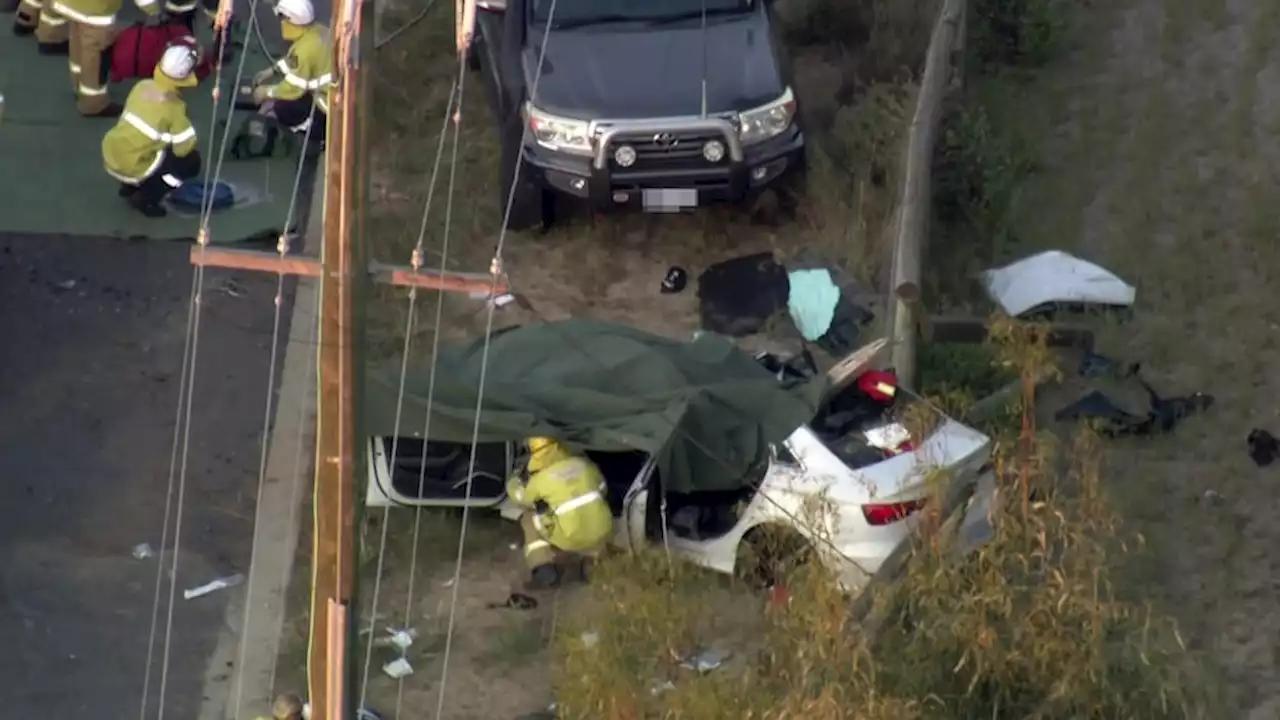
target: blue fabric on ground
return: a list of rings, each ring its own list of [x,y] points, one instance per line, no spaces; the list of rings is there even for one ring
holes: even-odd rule
[[[812,342],[816,341],[827,332],[834,318],[841,291],[834,283],[828,270],[824,269],[795,270],[789,274],[790,291],[788,301],[788,311],[794,323],[806,340]]]

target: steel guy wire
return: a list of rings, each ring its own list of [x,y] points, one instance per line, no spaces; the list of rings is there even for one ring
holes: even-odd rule
[[[411,18],[400,27],[386,36],[381,38],[375,37],[375,50],[379,50],[424,19],[430,11],[436,0],[426,0],[424,7],[413,17]]]
[[[502,254],[519,179],[524,153],[517,152],[492,264],[492,281],[487,309],[471,445],[458,546],[452,585],[435,720],[442,720],[447,688],[449,664],[453,642],[462,565],[470,510],[469,505],[473,489],[484,388],[487,377],[489,353],[492,339],[494,318],[497,305],[492,299],[497,293],[498,278],[503,272]],[[553,32],[557,0],[550,0],[546,25],[529,93],[529,100],[534,102],[544,69],[548,42]],[[527,122],[522,125],[521,146],[531,131]]]
[[[448,124],[456,109],[461,110],[461,85],[456,79],[451,87],[443,116],[441,130],[429,182],[418,239],[413,251],[410,264],[416,272],[421,266],[421,250],[429,219],[443,155]],[[370,616],[370,625],[362,673],[360,691],[360,706],[364,706],[366,701],[376,632],[375,628],[385,561],[390,509],[389,505],[383,509],[379,546]],[[417,308],[417,287],[410,287],[402,350],[402,359],[398,387],[398,393],[389,459],[390,467],[394,469],[399,449],[399,431],[401,424],[404,395]]]
[[[265,394],[261,449],[253,526],[253,541],[257,538],[262,522],[263,507],[261,499],[266,479],[268,452],[275,397],[275,384],[280,344],[280,334],[285,274],[282,270],[278,273],[274,305],[273,325],[268,375]],[[244,688],[244,670],[248,644],[248,633],[253,613],[253,590],[255,586],[255,574],[253,570],[256,543],[252,541],[245,594],[245,609],[240,636],[235,685],[234,716],[236,720],[240,719]],[[310,110],[302,145],[304,149],[299,157],[285,222],[277,247],[279,257],[283,260],[289,251],[289,234],[293,224],[303,173],[306,166],[306,149],[310,141],[316,108],[313,102]]]
[[[441,275],[446,271],[450,247],[449,241],[452,224],[453,197],[456,184],[456,175],[461,119],[460,114],[453,126],[453,137],[451,159],[439,268]],[[429,438],[437,374],[438,358],[445,293],[439,292],[437,298],[431,354],[431,369],[429,375],[426,414],[423,431],[424,447]],[[405,626],[409,625],[413,605],[423,506],[419,505],[415,510],[410,566],[405,606]],[[461,112],[466,73],[465,61],[460,61],[458,82],[458,112]],[[400,717],[403,702],[404,678],[400,678],[397,685],[395,716]],[[418,493],[420,498],[425,492],[426,462],[420,467]],[[418,244],[420,250],[424,233],[420,232]]]
[[[187,402],[183,419],[182,442],[178,475],[174,527],[174,539],[170,567],[170,586],[161,666],[157,718],[163,720],[172,645],[173,619],[176,597],[178,559],[180,554],[182,518],[186,487],[186,474],[189,456],[194,383],[198,354],[201,307],[205,267],[202,262],[194,269],[195,289],[192,297],[191,340],[191,356],[186,384]],[[211,138],[215,136],[222,77],[222,65],[225,55],[227,29],[223,27],[219,31],[222,35],[217,58],[210,123]],[[197,240],[202,253],[207,246],[210,215],[212,211],[213,194],[210,190],[203,199],[200,217],[200,229]],[[209,189],[215,187],[224,161],[231,128],[227,122],[210,184],[207,172],[204,188]],[[233,86],[238,87],[243,74],[247,54],[242,52]],[[258,0],[250,0],[250,26],[254,21]]]
[[[191,341],[195,303],[189,301],[183,353],[179,382],[179,394],[175,417],[164,514],[154,589],[153,601],[140,706],[140,720],[146,720],[147,702],[150,688],[151,668],[154,658],[155,643],[158,626],[160,601],[164,575],[163,554],[168,546],[172,505],[174,494],[182,425],[181,421],[186,393],[186,379],[191,358]],[[189,297],[194,298],[196,294],[196,275],[193,270]]]

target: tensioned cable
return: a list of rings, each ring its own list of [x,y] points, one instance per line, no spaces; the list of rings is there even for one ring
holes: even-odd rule
[[[462,567],[477,456],[481,414],[491,346],[493,325],[497,303],[493,301],[503,269],[502,254],[519,181],[524,153],[517,152],[492,264],[492,282],[487,305],[486,322],[482,352],[472,437],[458,546],[454,572],[436,710],[436,720],[441,720],[445,703],[449,665],[455,629]],[[535,100],[544,69],[548,43],[553,31],[557,0],[550,0],[543,36],[529,94],[530,101]],[[530,131],[528,122],[523,124],[520,141],[522,146]]]
[[[236,720],[240,719],[244,688],[244,670],[248,644],[248,633],[253,613],[253,590],[255,586],[254,555],[258,533],[263,523],[261,498],[266,479],[269,442],[275,397],[275,384],[279,351],[285,274],[283,270],[278,273],[274,304],[273,327],[261,440],[262,445],[256,494],[256,504],[247,583],[245,593],[246,601],[240,636],[235,685],[234,716]],[[284,227],[277,245],[278,256],[283,260],[289,251],[289,233],[292,228],[304,169],[306,165],[306,149],[310,141],[316,108],[313,101],[309,114],[302,144],[304,149],[299,158]]]
[[[421,267],[421,251],[433,201],[443,154],[447,125],[456,105],[460,109],[461,86],[456,80],[451,87],[446,105],[425,201],[419,235],[411,259],[411,266],[415,272]],[[360,690],[360,707],[365,705],[372,663],[374,641],[377,634],[373,626],[377,616],[386,552],[390,509],[389,505],[383,508],[378,557],[371,606],[370,630],[363,665]],[[399,433],[417,303],[417,286],[410,286],[409,294],[396,406],[389,460],[389,467],[394,471],[399,448]]]
[[[441,291],[437,296],[428,385],[426,415],[423,432],[424,448],[429,437],[437,375],[438,360],[445,294]],[[453,195],[455,187],[461,119],[459,114],[454,122],[450,172],[439,268],[441,274],[446,272],[450,246],[449,242],[452,224]],[[405,605],[405,626],[409,625],[412,613],[423,507],[419,505],[415,510],[410,566]],[[459,68],[457,109],[460,114],[462,110],[463,91],[465,84],[465,62]],[[401,717],[404,686],[404,678],[400,678],[397,685],[395,717]],[[418,493],[420,498],[425,494],[426,462],[420,467]],[[420,251],[424,232],[420,232],[418,246]],[[425,215],[423,228],[425,232]]]
[[[186,474],[189,457],[194,381],[198,355],[201,309],[205,265],[199,262],[194,270],[194,274],[190,329],[191,342],[187,376],[185,380],[186,392],[185,412],[180,411],[182,427],[181,451],[179,456],[176,497],[174,510],[174,540],[169,568],[170,582],[160,676],[157,719],[163,720],[172,646],[173,618],[176,600],[177,568],[181,545],[182,513],[185,500]],[[210,189],[217,186],[231,130],[229,122],[225,128],[211,182],[210,173],[206,170],[206,194],[202,201],[197,241],[202,253],[207,246],[210,217],[212,212],[213,194]],[[210,137],[216,137],[217,121],[227,29],[224,25],[218,29],[222,35],[215,67],[215,80],[210,118]],[[243,74],[247,53],[242,53],[234,83],[237,87]],[[149,649],[145,685],[148,690],[153,652]],[[141,714],[145,720],[146,690],[144,690]],[[251,25],[254,20],[252,15],[259,0],[251,0]],[[224,0],[219,14],[228,9],[230,0]],[[158,573],[163,572],[163,563],[159,564]],[[158,602],[152,614],[158,613]]]
[[[427,16],[434,4],[435,0],[426,0],[424,7],[413,17],[406,21],[403,25],[384,37],[375,37],[375,50],[379,50],[410,29]]]

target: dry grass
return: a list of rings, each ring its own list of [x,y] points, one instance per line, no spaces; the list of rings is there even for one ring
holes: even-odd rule
[[[978,552],[961,560],[952,552],[946,535],[924,530],[904,576],[876,596],[877,608],[862,625],[853,622],[848,598],[837,592],[820,569],[804,565],[786,580],[791,598],[783,604],[763,602],[746,588],[668,560],[659,552],[617,558],[599,569],[578,611],[557,636],[556,691],[564,720],[629,720],[633,718],[777,718],[856,719],[1103,718],[1228,718],[1172,623],[1141,603],[1128,602],[1112,591],[1112,574],[1129,548],[1119,528],[1120,517],[1102,482],[1096,438],[1084,432],[1064,447],[1036,431],[1034,396],[1028,392],[1021,428],[999,444],[996,458],[1002,488],[993,514],[997,535]],[[1053,357],[1044,346],[1042,329],[1005,321],[996,325],[996,352],[1026,377],[1044,370]],[[732,661],[704,675],[682,668],[679,660],[708,647],[732,653]]]
[[[533,303],[533,316],[511,306],[499,315],[498,324],[582,316],[632,325],[663,334],[686,338],[697,326],[694,288],[678,296],[658,296],[659,282],[670,265],[681,265],[694,276],[712,262],[771,248],[785,259],[801,253],[837,265],[864,288],[876,287],[887,256],[882,240],[896,185],[895,170],[911,97],[909,81],[922,58],[936,1],[851,3],[837,14],[828,0],[798,0],[788,6],[788,35],[794,48],[795,83],[810,140],[810,167],[807,188],[793,221],[779,224],[777,208],[766,201],[752,214],[737,208],[715,207],[677,216],[628,214],[591,217],[578,213],[546,235],[512,233],[504,247],[504,264],[517,291]],[[406,264],[422,228],[425,263],[438,266],[444,240],[453,140],[449,134],[427,223],[421,222],[445,107],[457,69],[450,47],[451,5],[438,2],[424,21],[378,52],[375,96],[372,206],[373,254],[380,259]],[[449,237],[448,266],[484,272],[495,248],[502,205],[497,186],[497,140],[480,75],[467,75]],[[376,353],[389,357],[399,354],[406,324],[404,292],[382,288],[371,302],[371,337]],[[446,339],[476,336],[484,330],[481,303],[458,298],[445,304]],[[415,335],[429,334],[435,298],[419,304],[431,308]],[[394,8],[384,23],[395,28]]]
[[[718,206],[687,215],[575,216],[546,234],[510,233],[502,255],[515,290],[530,301],[533,311],[508,306],[498,311],[497,327],[536,320],[583,317],[628,324],[668,336],[687,337],[698,327],[694,287],[678,295],[659,295],[659,284],[669,265],[681,265],[695,278],[709,263],[770,248],[784,259],[802,254],[835,265],[864,289],[878,288],[888,255],[883,240],[897,182],[894,176],[912,96],[910,81],[922,60],[937,0],[836,2],[828,0],[787,0],[787,36],[794,47],[795,83],[810,143],[808,186],[791,222],[779,223],[778,206],[766,202],[752,212]],[[452,3],[436,2],[425,19],[377,52],[372,130],[371,252],[378,260],[406,265],[420,237],[425,266],[440,266],[447,235],[447,268],[474,272],[487,270],[497,240],[502,201],[497,188],[497,138],[480,75],[467,74],[455,163],[453,125],[439,146],[443,117],[457,69],[452,52]],[[445,708],[447,718],[496,718],[546,707],[551,685],[545,669],[551,624],[577,601],[569,591],[534,612],[489,609],[525,571],[504,537],[515,530],[498,523],[482,538],[469,541],[459,589],[459,607]],[[405,292],[379,287],[369,301],[370,356],[376,361],[400,356],[406,328],[412,328],[411,358],[425,363],[437,323],[441,342],[468,340],[484,332],[484,304],[463,296],[420,295],[412,323]],[[434,711],[441,659],[435,642],[426,641],[403,688],[377,673],[378,655],[368,689],[370,705],[389,711],[399,704],[415,713]],[[449,552],[437,547],[420,555],[410,625],[436,638],[453,592],[441,584],[452,567],[454,543],[439,539]],[[405,549],[389,552],[376,615],[401,614],[408,589]],[[391,546],[407,545],[404,511],[392,512]],[[418,8],[390,8],[383,24],[391,32]],[[793,341],[793,330],[756,341],[755,347]],[[444,147],[435,188],[430,187],[438,147]],[[431,192],[430,214],[422,217]],[[361,590],[369,599],[370,581]]]
[[[953,266],[973,268],[1045,248],[1062,248],[1100,262],[1139,287],[1135,318],[1124,326],[1101,326],[1101,351],[1144,363],[1145,373],[1165,393],[1208,391],[1219,400],[1211,415],[1188,422],[1169,439],[1110,442],[1103,449],[1105,475],[1128,527],[1148,538],[1148,551],[1135,556],[1117,581],[1126,595],[1148,598],[1176,615],[1191,646],[1206,651],[1222,665],[1234,696],[1224,712],[1233,717],[1270,718],[1280,716],[1280,607],[1275,602],[1277,528],[1274,497],[1266,473],[1253,467],[1245,455],[1245,437],[1252,426],[1277,429],[1275,395],[1280,378],[1280,314],[1276,302],[1280,213],[1274,200],[1280,120],[1280,61],[1273,50],[1280,33],[1280,5],[1244,0],[1121,0],[1089,4],[1078,12],[1065,52],[1030,79],[1006,71],[977,78],[967,110],[986,119],[989,143],[1023,168],[1004,184],[1017,186],[991,222],[996,231],[956,252]],[[1222,498],[1221,505],[1204,501],[1210,490]]]

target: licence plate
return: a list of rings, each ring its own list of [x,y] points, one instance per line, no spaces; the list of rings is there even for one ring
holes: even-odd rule
[[[645,189],[642,193],[643,209],[647,212],[663,213],[678,212],[685,209],[698,207],[698,194],[696,189]]]

